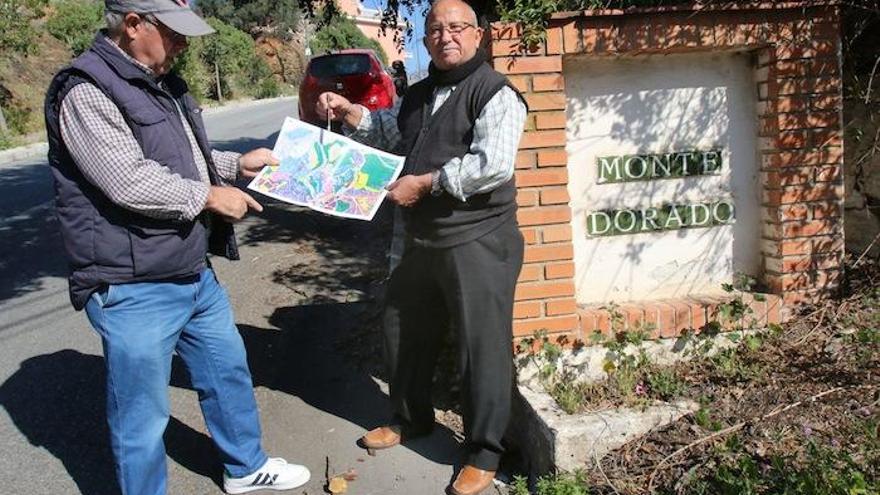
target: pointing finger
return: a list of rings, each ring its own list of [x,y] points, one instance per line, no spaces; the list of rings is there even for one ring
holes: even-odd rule
[[[259,212],[263,212],[263,207],[251,196],[246,193],[242,193],[243,197],[249,208],[255,211]]]

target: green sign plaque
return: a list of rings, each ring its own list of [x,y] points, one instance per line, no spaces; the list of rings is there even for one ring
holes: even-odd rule
[[[723,200],[710,203],[678,204],[668,204],[657,207],[638,209],[603,210],[590,213],[587,217],[587,234],[594,237],[633,234],[689,228],[700,228],[727,225],[735,222],[734,207],[732,201]]]
[[[655,154],[643,154],[597,157],[598,176],[597,184],[610,183],[640,181],[719,174],[722,168],[722,156],[720,148],[703,151],[696,150]]]

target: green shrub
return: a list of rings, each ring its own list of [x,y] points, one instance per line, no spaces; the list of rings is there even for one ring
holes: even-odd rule
[[[701,406],[694,415],[694,419],[695,423],[706,430],[715,431],[719,431],[724,427],[722,423],[716,419],[715,419],[711,410],[707,404],[701,404]]]
[[[351,19],[347,18],[343,13],[335,16],[325,25],[320,28],[309,42],[309,46],[313,54],[320,54],[335,50],[351,48],[360,48],[371,49],[376,53],[383,65],[387,65],[387,56],[378,41],[366,37]]]
[[[97,30],[103,26],[103,2],[91,0],[63,0],[53,4],[54,11],[47,20],[46,27],[50,34],[57,39],[65,43],[73,52],[75,56],[89,48]]]
[[[564,371],[549,384],[544,386],[563,411],[569,414],[577,413],[593,400],[602,396],[601,387],[595,384],[590,383],[578,380],[576,376],[568,370]]]
[[[261,58],[255,56],[254,60],[251,64],[245,78],[245,83],[249,94],[256,98],[268,98],[280,95],[280,88],[277,81],[267,63]]]
[[[674,368],[666,368],[658,367],[646,373],[646,380],[651,396],[663,400],[672,400],[681,396],[686,389],[685,385],[676,372]]]
[[[214,17],[243,31],[254,34],[259,32],[283,39],[288,40],[301,29],[300,24],[302,16],[300,1],[293,0],[198,0],[198,7],[206,17]]]
[[[711,357],[708,361],[713,367],[713,372],[718,376],[726,380],[733,382],[743,382],[758,379],[764,371],[764,366],[759,362],[749,357],[749,350],[748,343],[753,341],[747,340],[738,347],[734,347],[721,350],[715,355]]]
[[[579,471],[574,473],[563,473],[547,475],[537,479],[534,495],[589,495],[590,493],[585,475]],[[510,495],[530,495],[527,481],[524,477],[516,476],[511,486]]]
[[[222,93],[223,98],[235,97],[240,93],[244,92],[242,74],[246,74],[250,65],[256,57],[254,43],[248,34],[215,18],[208,18],[208,22],[217,32],[204,38],[200,56],[211,76],[211,89],[209,93],[213,98],[219,98]],[[217,87],[218,74],[220,88]]]
[[[13,145],[13,141],[11,136],[7,132],[0,131],[0,150],[11,148]]]
[[[34,116],[34,112],[27,108],[13,102],[14,103],[2,109],[6,119],[7,125],[11,134],[25,134],[31,131],[31,121]]]
[[[206,65],[202,59],[203,39],[199,37],[190,40],[189,45],[186,51],[179,55],[172,70],[187,82],[190,94],[199,102],[203,102],[211,94],[212,90],[213,78]]]
[[[866,469],[864,465],[856,462],[852,455],[840,449],[834,449],[811,442],[807,447],[805,458],[801,461],[791,456],[775,456],[765,460],[737,451],[731,460],[722,463],[714,473],[695,483],[687,493],[698,494],[741,495],[785,494],[800,495],[875,495],[880,493],[880,484]]]
[[[279,96],[281,93],[281,89],[277,80],[270,74],[269,76],[265,78],[260,82],[254,95],[257,98],[271,98]]]
[[[8,55],[14,53],[36,53],[38,49],[36,41],[37,33],[31,22],[40,17],[46,4],[46,0],[1,0],[0,5],[0,57],[4,58]]]

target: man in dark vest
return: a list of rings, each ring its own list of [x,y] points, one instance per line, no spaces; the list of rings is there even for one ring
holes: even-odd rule
[[[241,219],[250,209],[261,211],[260,205],[245,193],[227,185],[239,176],[252,176],[274,159],[265,147],[243,155],[211,150],[199,107],[189,94],[185,81],[168,72],[174,59],[187,45],[187,37],[210,34],[214,31],[181,0],[105,0],[107,29],[98,33],[91,48],[55,76],[46,96],[45,113],[50,148],[49,160],[55,180],[57,214],[71,271],[69,279],[72,306],[85,312],[102,340],[107,374],[107,415],[118,480],[123,494],[157,495],[166,493],[167,477],[163,434],[169,419],[168,387],[173,353],[177,353],[186,364],[209,430],[224,466],[224,489],[230,494],[265,489],[287,490],[306,484],[310,475],[307,468],[267,456],[262,448],[259,418],[243,343],[235,325],[229,301],[206,258],[208,252],[234,259],[238,258],[231,222]]]
[[[512,311],[515,286],[522,263],[523,239],[516,221],[516,191],[513,178],[514,162],[527,111],[525,103],[506,78],[492,69],[483,50],[479,49],[483,34],[472,8],[460,0],[437,0],[432,6],[425,23],[425,43],[432,60],[427,78],[411,86],[401,104],[388,110],[371,112],[332,92],[320,95],[316,107],[319,113],[341,121],[351,137],[365,143],[407,155],[403,176],[389,186],[388,199],[403,207],[407,245],[389,283],[384,325],[386,361],[389,370],[391,399],[395,415],[390,423],[370,431],[360,439],[363,446],[373,449],[387,448],[430,432],[434,423],[430,389],[437,356],[445,331],[454,327],[457,335],[467,459],[448,491],[455,495],[476,495],[491,484],[503,449],[501,441],[509,421],[512,383]]]

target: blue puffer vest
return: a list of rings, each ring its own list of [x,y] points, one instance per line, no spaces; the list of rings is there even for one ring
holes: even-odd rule
[[[211,184],[220,184],[198,105],[188,93],[186,82],[173,75],[164,76],[165,89],[160,88],[154,79],[127,59],[100,33],[91,48],[55,76],[48,90],[44,107],[49,145],[49,161],[55,181],[56,211],[71,271],[69,279],[71,301],[77,310],[82,309],[92,292],[107,284],[174,279],[194,275],[205,269],[207,252],[238,260],[238,253],[231,224],[214,215],[209,239],[207,228],[199,221],[185,222],[153,219],[117,206],[85,178],[71,157],[61,137],[59,121],[60,105],[67,93],[78,84],[87,82],[96,86],[117,105],[147,158],[158,162],[184,178],[201,180],[174,100],[178,102],[191,127],[208,165]]]

